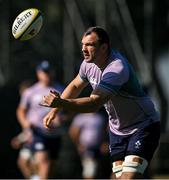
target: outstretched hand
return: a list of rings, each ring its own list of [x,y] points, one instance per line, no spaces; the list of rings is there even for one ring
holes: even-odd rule
[[[44,127],[46,127],[48,129],[52,128],[50,126],[52,121],[55,120],[56,116],[56,114],[59,110],[60,109],[56,108],[60,99],[60,97],[59,93],[58,93],[55,91],[51,90],[49,94],[49,95],[43,97],[43,99],[42,103],[38,104],[45,107],[51,107],[55,108],[53,109],[44,117],[43,121]]]
[[[54,121],[56,118],[56,113],[60,110],[58,109],[52,109],[43,119],[43,124],[45,128],[50,129],[51,129],[51,125],[52,121]],[[60,123],[59,121],[58,123]]]
[[[50,91],[49,95],[43,97],[43,102],[39,104],[39,105],[47,107],[53,107],[53,108],[57,107],[59,102],[60,102],[60,96],[58,92],[51,90]]]

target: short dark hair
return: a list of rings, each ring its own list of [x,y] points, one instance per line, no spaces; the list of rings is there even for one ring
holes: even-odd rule
[[[37,65],[36,70],[36,71],[40,71],[38,70],[43,71],[45,71],[43,72],[49,73],[52,69],[50,64],[48,60],[44,60],[39,64]]]
[[[98,40],[100,43],[101,44],[105,43],[108,44],[108,48],[110,48],[110,42],[108,33],[101,27],[99,26],[96,26],[88,28],[84,34],[84,36],[90,35],[92,32],[96,33],[99,39]]]

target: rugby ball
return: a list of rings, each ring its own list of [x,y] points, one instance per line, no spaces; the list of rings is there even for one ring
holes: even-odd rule
[[[12,26],[12,33],[15,39],[17,39],[23,41],[28,40],[34,37],[40,30],[42,26],[43,22],[43,18],[40,11],[38,9],[34,8],[30,8],[25,10],[18,15],[14,21],[13,25]]]

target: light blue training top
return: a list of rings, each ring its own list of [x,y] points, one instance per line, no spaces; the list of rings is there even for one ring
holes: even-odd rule
[[[118,135],[128,135],[134,133],[138,128],[142,128],[154,122],[159,121],[159,115],[155,109],[153,103],[150,99],[145,93],[138,80],[133,68],[126,58],[117,51],[113,49],[111,52],[108,62],[108,64],[104,70],[98,69],[100,68],[93,63],[89,63],[84,60],[81,65],[79,72],[81,79],[90,83],[93,89],[100,88],[109,93],[113,95],[111,99],[104,105],[107,112],[109,116],[109,123],[110,131]]]

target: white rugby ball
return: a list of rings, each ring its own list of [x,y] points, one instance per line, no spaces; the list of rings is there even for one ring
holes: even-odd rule
[[[40,30],[42,26],[43,22],[43,18],[40,11],[38,9],[34,8],[29,8],[31,9],[27,9],[20,13],[16,18],[12,26],[12,33],[15,39],[17,39],[23,41],[28,40],[35,36]]]

